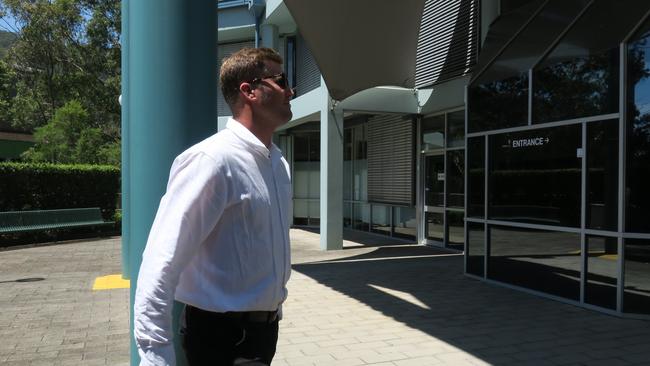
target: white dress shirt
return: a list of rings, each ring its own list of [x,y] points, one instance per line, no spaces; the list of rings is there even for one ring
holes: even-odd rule
[[[275,144],[269,149],[245,127],[231,118],[224,130],[191,147],[176,158],[172,166],[166,193],[162,198],[145,248],[138,278],[134,304],[134,333],[142,365],[175,365],[172,325],[172,308],[174,299],[201,309],[217,312],[238,311],[272,311],[280,308],[287,295],[286,285],[290,274],[289,221],[287,216],[291,202],[291,185],[288,164]]]

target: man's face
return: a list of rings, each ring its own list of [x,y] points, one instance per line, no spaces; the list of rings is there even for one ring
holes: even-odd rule
[[[281,65],[272,61],[266,61],[266,73],[261,77],[255,90],[259,97],[259,102],[255,104],[255,113],[264,119],[270,121],[275,129],[292,119],[292,115],[290,101],[294,93],[288,85],[284,88],[278,84],[280,76],[274,76],[283,73]]]

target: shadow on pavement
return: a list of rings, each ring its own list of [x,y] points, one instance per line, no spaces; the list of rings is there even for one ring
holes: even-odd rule
[[[492,364],[512,364],[513,359],[522,364],[588,364],[590,359],[618,360],[620,364],[634,363],[633,360],[650,359],[650,321],[624,319],[485,283],[463,275],[463,256],[428,247],[410,245],[404,246],[376,247],[373,251],[354,256],[295,264],[293,269],[369,306],[374,310],[447,343]]]

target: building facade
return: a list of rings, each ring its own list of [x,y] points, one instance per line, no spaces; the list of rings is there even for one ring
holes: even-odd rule
[[[649,3],[642,1],[576,0],[426,1],[420,22],[412,104],[395,102],[408,92],[391,90],[390,86],[366,90],[341,101],[340,147],[342,160],[333,173],[323,174],[324,160],[331,160],[332,149],[340,149],[331,140],[328,91],[309,47],[319,47],[305,40],[283,1],[219,1],[218,60],[245,46],[273,47],[285,58],[285,70],[296,93],[293,118],[275,138],[291,165],[294,189],[293,226],[323,227],[324,222],[339,222],[346,228],[402,238],[419,243],[465,252],[466,275],[617,315],[650,317],[650,175],[650,107],[650,53],[646,53],[650,35]],[[230,113],[220,94],[218,100],[219,126],[223,126]],[[321,201],[325,186],[327,192],[338,191],[339,207]],[[346,55],[339,55],[344,68]]]

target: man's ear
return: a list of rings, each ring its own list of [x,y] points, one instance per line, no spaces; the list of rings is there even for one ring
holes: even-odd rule
[[[240,93],[242,93],[243,98],[250,100],[255,99],[256,97],[253,91],[254,89],[250,83],[245,82],[240,84],[239,89]]]

